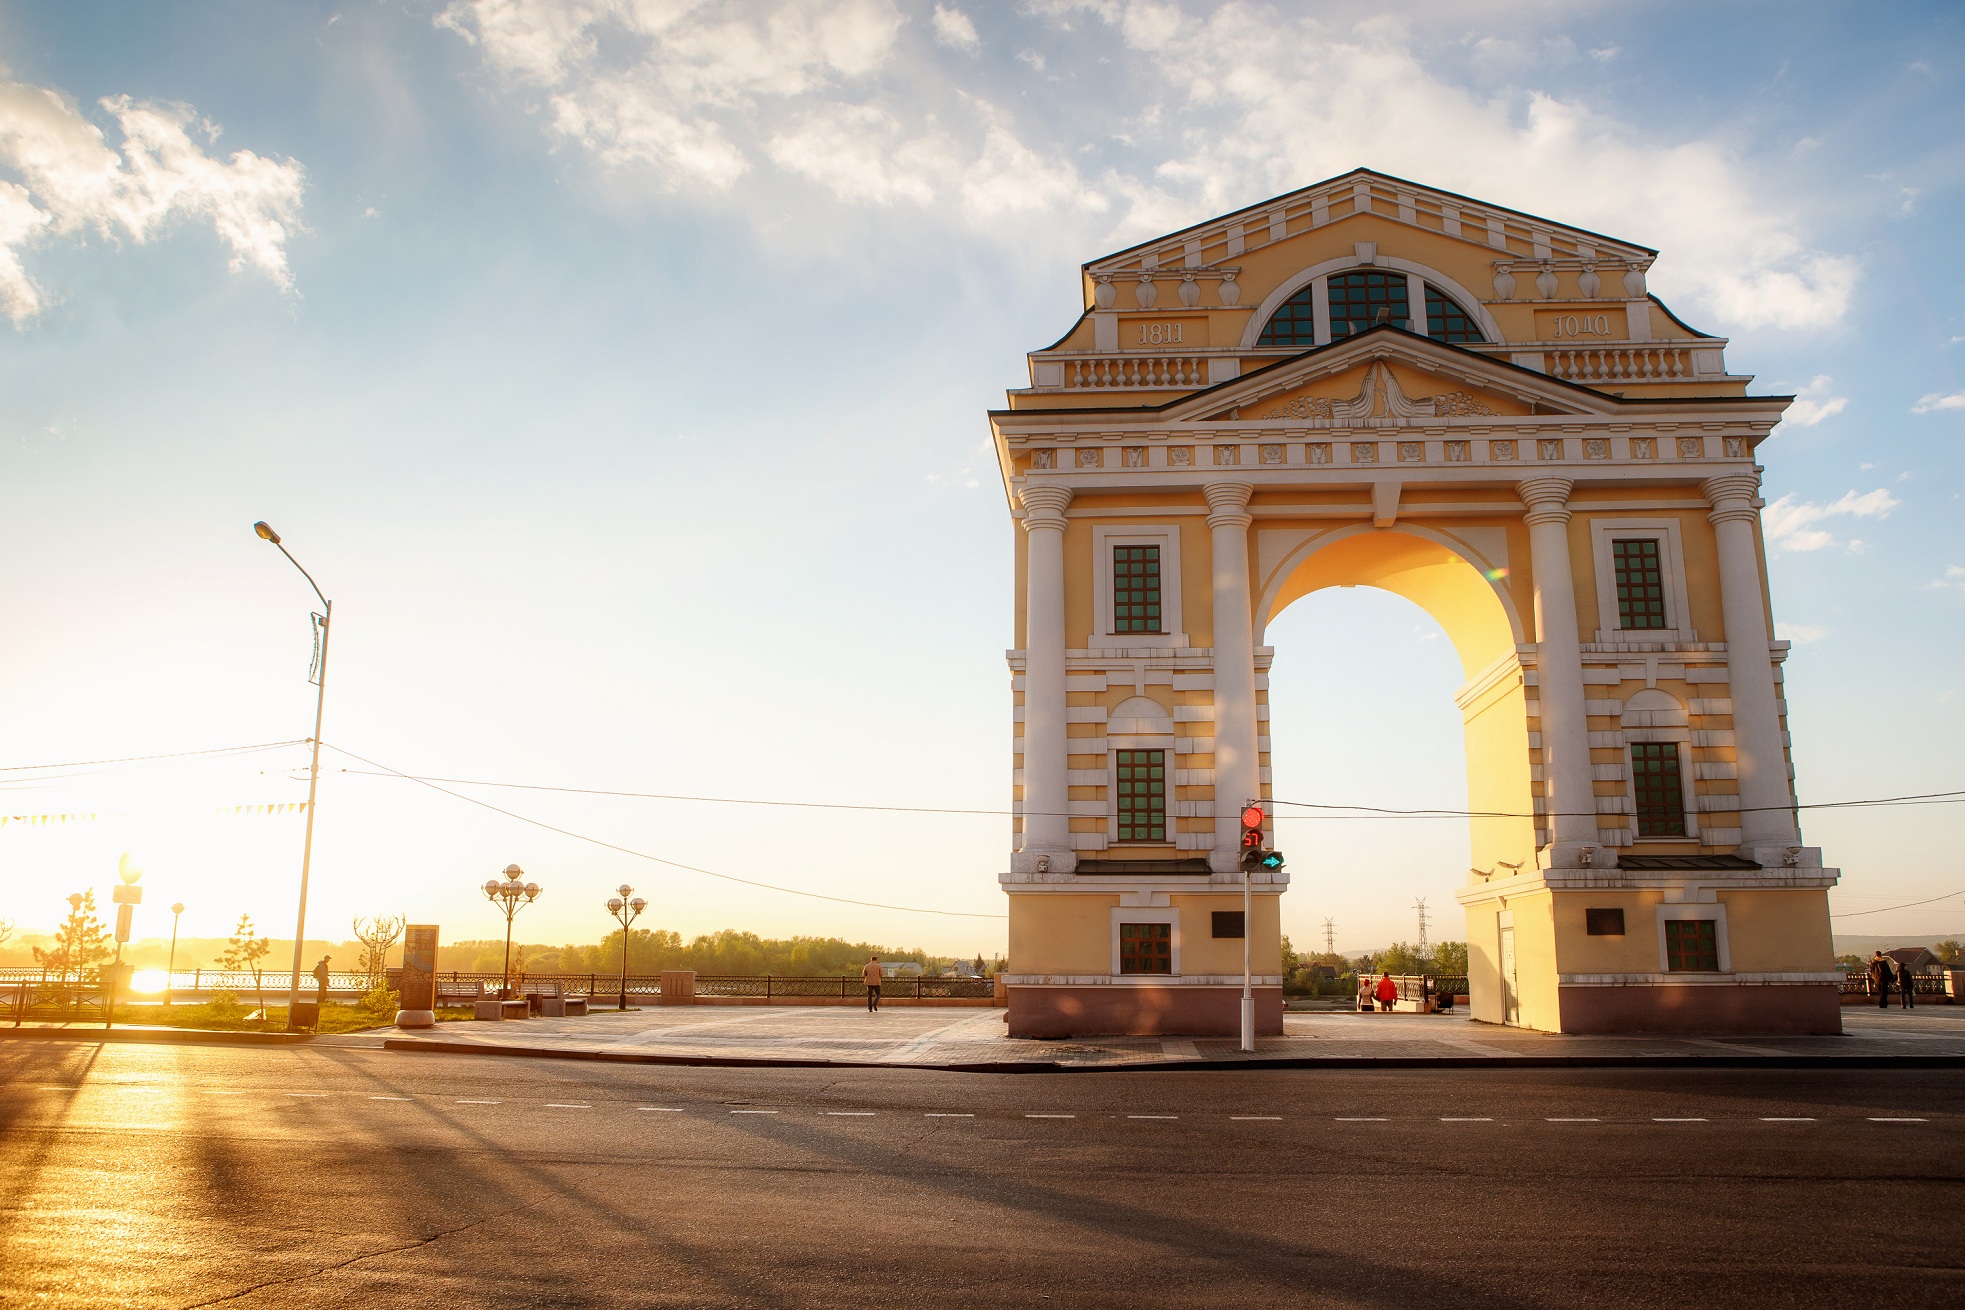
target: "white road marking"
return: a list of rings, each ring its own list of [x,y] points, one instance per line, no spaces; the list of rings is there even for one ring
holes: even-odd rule
[[[1335,1122],[1388,1122],[1389,1120],[1384,1117],[1343,1117],[1341,1116],[1336,1118]]]
[[[678,1113],[683,1112],[679,1107],[673,1107],[638,1106],[636,1110],[647,1112],[669,1112]]]
[[[485,1105],[493,1105],[502,1104],[502,1101],[495,1100],[461,1099],[454,1102],[460,1104]]]
[[[1026,1113],[1024,1117],[1036,1119],[1075,1119],[1075,1114],[1067,1113]]]
[[[288,1092],[283,1094],[288,1097],[299,1098],[323,1098],[327,1096],[327,1093],[309,1092]]]
[[[877,1112],[867,1111],[826,1111],[822,1114],[831,1116],[848,1117],[873,1117]]]
[[[924,1112],[924,1117],[976,1117],[974,1113],[970,1112]]]
[[[542,1108],[593,1108],[591,1104],[579,1103],[546,1103]]]
[[[1592,1123],[1601,1122],[1599,1118],[1581,1117],[1551,1117],[1545,1119],[1546,1122],[1557,1123]]]
[[[774,1115],[779,1113],[779,1110],[767,1109],[735,1109],[730,1111],[731,1114],[753,1114]]]
[[[1491,1117],[1443,1117],[1439,1118],[1441,1122],[1492,1122]]]
[[[1130,1114],[1125,1117],[1131,1120],[1175,1120],[1180,1117],[1177,1115],[1146,1115]]]
[[[1233,1121],[1280,1121],[1283,1116],[1228,1116]]]
[[[398,1096],[372,1095],[367,1099],[382,1101],[395,1101],[406,1102],[414,1099],[410,1097]]]
[[[1871,1116],[1868,1121],[1883,1123],[1919,1123],[1928,1122],[1924,1117],[1887,1117]]]
[[[1762,1117],[1761,1122],[1780,1123],[1816,1122],[1813,1117]]]
[[[1653,1117],[1653,1122],[1669,1123],[1707,1122],[1707,1118],[1699,1117]]]

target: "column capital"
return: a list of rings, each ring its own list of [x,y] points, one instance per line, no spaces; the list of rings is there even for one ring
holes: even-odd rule
[[[1252,521],[1252,516],[1245,511],[1254,487],[1247,483],[1222,481],[1204,484],[1203,492],[1210,509],[1206,522],[1210,529],[1227,526],[1247,527]]]
[[[1066,525],[1065,511],[1073,499],[1072,488],[1051,484],[1025,485],[1018,496],[1026,511],[1022,523],[1026,531],[1042,528],[1054,528],[1061,531]]]
[[[1731,521],[1752,522],[1758,518],[1757,500],[1760,483],[1758,472],[1728,474],[1708,479],[1702,485],[1702,491],[1713,509],[1708,518],[1715,524]]]
[[[1531,526],[1546,523],[1566,524],[1571,516],[1567,502],[1573,486],[1573,480],[1556,477],[1527,479],[1517,484],[1517,492],[1528,508],[1524,520]]]

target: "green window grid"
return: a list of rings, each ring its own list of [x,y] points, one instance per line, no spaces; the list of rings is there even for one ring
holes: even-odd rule
[[[1313,281],[1301,288],[1280,306],[1266,325],[1258,340],[1258,346],[1310,346],[1315,344]]]
[[[1433,339],[1454,343],[1482,343],[1485,339],[1477,324],[1458,303],[1428,283],[1425,287],[1427,322],[1427,335]]]
[[[1379,310],[1387,310],[1387,321],[1393,326],[1409,330],[1408,282],[1405,274],[1372,270],[1341,274],[1327,279],[1332,339],[1338,340],[1363,332],[1376,324]]]
[[[1117,840],[1121,842],[1164,842],[1166,838],[1166,752],[1162,750],[1118,750],[1116,754]]]
[[[1125,974],[1171,974],[1171,925],[1163,923],[1121,923],[1120,928],[1120,973]]]
[[[1159,546],[1115,546],[1114,551],[1113,576],[1113,633],[1162,633],[1161,563]]]
[[[1620,628],[1626,630],[1662,629],[1667,627],[1663,593],[1659,541],[1654,538],[1612,540],[1611,544],[1614,575],[1617,594]]]
[[[1668,971],[1719,972],[1719,965],[1716,921],[1711,919],[1666,920],[1665,929]]]
[[[1636,805],[1637,831],[1639,837],[1685,836],[1686,830],[1679,746],[1675,743],[1632,743],[1630,749]]]

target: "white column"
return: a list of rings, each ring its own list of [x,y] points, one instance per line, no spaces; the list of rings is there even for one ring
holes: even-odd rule
[[[1571,516],[1567,503],[1572,484],[1567,478],[1543,478],[1522,482],[1517,489],[1528,510],[1537,633],[1537,680],[1545,801],[1551,820],[1551,844],[1546,853],[1546,868],[1575,867],[1580,848],[1589,847],[1596,860],[1597,835],[1578,629],[1567,525]]]
[[[1782,736],[1769,645],[1771,637],[1764,601],[1760,557],[1754,531],[1759,480],[1756,472],[1713,477],[1703,485],[1716,535],[1741,812],[1742,847],[1799,844]]]
[[[1253,487],[1247,483],[1217,482],[1203,488],[1211,511],[1206,520],[1212,534],[1212,615],[1214,663],[1214,775],[1215,843],[1209,866],[1216,872],[1233,872],[1239,867],[1240,807],[1244,801],[1259,796],[1253,629],[1249,579],[1248,529],[1253,517],[1246,511]]]
[[[1070,872],[1077,862],[1070,841],[1067,761],[1064,576],[1065,511],[1074,494],[1068,487],[1037,485],[1024,487],[1020,497],[1026,512],[1022,522],[1027,534],[1023,775],[1023,835],[1013,866],[1017,872],[1036,872],[1041,858],[1050,872]]]

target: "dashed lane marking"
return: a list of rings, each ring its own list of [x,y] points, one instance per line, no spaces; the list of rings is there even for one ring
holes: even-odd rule
[[[1594,1123],[1601,1122],[1600,1118],[1586,1117],[1550,1117],[1545,1119],[1545,1122],[1556,1123]]]
[[[1124,1117],[1130,1120],[1177,1120],[1179,1115],[1156,1115],[1130,1114]]]
[[[499,1100],[469,1099],[459,1099],[454,1102],[458,1104],[483,1105],[496,1105],[504,1103]]]
[[[1882,1123],[1923,1123],[1928,1121],[1922,1117],[1902,1117],[1870,1116],[1868,1121]]]
[[[543,1108],[565,1108],[586,1109],[593,1108],[591,1104],[583,1103],[545,1103]]]
[[[1443,1116],[1439,1118],[1441,1122],[1493,1122],[1492,1117],[1474,1117],[1470,1116],[1458,1117]]]
[[[292,1098],[324,1098],[328,1094],[317,1092],[288,1092],[283,1095]]]
[[[1761,1117],[1761,1122],[1774,1123],[1811,1123],[1817,1121],[1812,1117]]]
[[[1390,1122],[1386,1117],[1347,1117],[1341,1116],[1336,1118],[1335,1122]]]
[[[1283,1116],[1263,1115],[1245,1115],[1241,1116],[1228,1116],[1233,1121],[1280,1121]]]
[[[1070,1113],[1026,1113],[1023,1117],[1035,1119],[1075,1119],[1077,1115]]]
[[[1652,1121],[1660,1123],[1702,1123],[1709,1121],[1703,1117],[1653,1117]]]
[[[375,1101],[391,1101],[404,1102],[411,1101],[415,1098],[402,1096],[371,1095],[368,1099]]]
[[[739,1114],[774,1115],[780,1112],[774,1109],[733,1109],[730,1114]]]
[[[924,1117],[976,1117],[973,1112],[924,1112]]]
[[[635,1109],[645,1112],[659,1112],[682,1113],[682,1108],[676,1107],[639,1106]]]
[[[877,1113],[870,1111],[823,1111],[824,1115],[839,1117],[872,1117]]]

